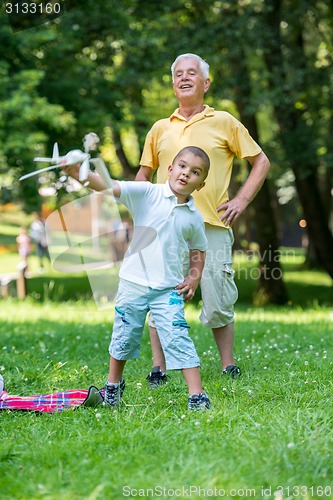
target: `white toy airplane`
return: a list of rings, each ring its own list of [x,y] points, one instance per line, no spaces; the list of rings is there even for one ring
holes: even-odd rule
[[[73,165],[79,163],[81,164],[79,174],[79,180],[85,187],[89,184],[87,180],[90,168],[90,156],[89,151],[95,149],[97,144],[100,140],[96,133],[91,132],[86,134],[83,140],[84,152],[80,150],[75,150],[69,151],[65,156],[59,156],[59,151],[57,142],[54,145],[52,158],[36,157],[33,161],[40,162],[50,162],[55,164],[27,174],[20,177],[20,181],[30,177],[56,168]]]

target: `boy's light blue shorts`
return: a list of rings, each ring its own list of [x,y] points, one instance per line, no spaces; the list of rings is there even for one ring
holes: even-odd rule
[[[167,369],[172,370],[197,367],[201,364],[193,343],[188,334],[189,327],[185,319],[183,296],[178,294],[174,289],[156,290],[121,279],[119,286],[116,300],[114,326],[109,351],[110,355],[118,360],[127,360],[139,357],[142,334],[147,313],[150,309],[153,314],[161,344],[165,355]]]
[[[234,240],[232,229],[225,229],[207,224],[205,226],[208,247],[202,277],[200,284],[201,288],[202,303],[203,303],[200,319],[203,325],[210,328],[219,328],[228,325],[234,321],[234,305],[238,297],[238,291],[234,279],[235,272],[232,268],[232,248]],[[152,314],[149,314],[148,320],[149,326],[157,328]],[[188,275],[189,261],[185,259],[183,271],[184,276]]]

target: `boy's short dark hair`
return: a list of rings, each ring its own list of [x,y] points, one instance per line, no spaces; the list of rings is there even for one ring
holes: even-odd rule
[[[193,155],[201,158],[203,162],[203,164],[205,168],[205,173],[207,177],[209,171],[210,165],[210,161],[209,157],[206,152],[202,149],[198,147],[194,146],[186,146],[179,151],[173,160],[172,165],[180,155],[186,152],[191,152]]]

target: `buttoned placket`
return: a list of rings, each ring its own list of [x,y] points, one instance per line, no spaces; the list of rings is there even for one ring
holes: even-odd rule
[[[184,127],[184,130],[194,123],[203,119],[207,116],[214,116],[214,108],[212,108],[206,107],[202,112],[198,113],[191,117],[191,119],[187,121],[186,118],[179,114],[178,112],[171,115],[170,119],[175,118],[176,118],[182,121],[185,121],[186,123]]]
[[[178,207],[183,207],[184,205],[188,206],[188,203],[175,203],[172,207],[168,215],[167,220],[171,217],[174,217],[174,213],[175,209],[180,208]]]
[[[185,204],[192,212],[193,208],[193,205],[192,196],[190,196],[190,201],[189,201],[185,203],[178,203],[178,200],[175,194],[172,193],[167,181],[165,187],[164,185],[164,196],[169,199],[172,200],[172,205],[168,215],[165,220],[169,220],[169,218],[174,216],[174,209],[177,207],[183,207]],[[166,185],[167,185],[169,186],[167,188]],[[166,192],[165,190],[166,188],[167,190]]]
[[[186,118],[179,114],[178,113],[171,116],[171,119],[175,118],[182,122],[182,129],[180,137],[182,137],[188,134],[189,132],[189,128],[194,124],[204,119],[206,115],[207,116],[208,116],[212,113],[207,110],[204,110],[204,111],[195,115],[188,121],[187,122]]]
[[[178,209],[182,207],[187,206],[189,208],[190,208],[188,204],[189,203],[176,203],[172,208],[169,214],[168,218],[171,217],[172,217],[175,215],[175,211],[178,207]]]

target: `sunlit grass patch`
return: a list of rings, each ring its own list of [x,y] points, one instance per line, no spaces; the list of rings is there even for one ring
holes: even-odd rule
[[[119,498],[130,492],[138,497],[138,490],[162,488],[172,497],[171,490],[181,489],[184,496],[191,486],[194,498],[200,498],[193,488],[233,490],[235,498],[241,498],[245,491],[255,491],[255,498],[260,498],[262,488],[271,488],[272,498],[278,486],[330,487],[333,470],[331,457],[333,412],[331,403],[332,385],[332,317],[330,309],[274,308],[239,307],[237,312],[235,354],[244,374],[235,381],[221,375],[219,356],[210,331],[202,327],[197,319],[198,309],[192,304],[187,309],[190,331],[202,361],[201,372],[204,385],[212,401],[212,410],[201,413],[188,413],[186,385],[180,373],[171,371],[168,384],[156,391],[148,390],[145,378],[151,366],[151,354],[147,328],[143,337],[141,358],[127,363],[125,370],[126,388],[122,403],[116,412],[105,408],[69,410],[61,414],[45,415],[20,412],[1,413],[0,438],[1,471],[7,477],[0,488],[3,499],[22,498]],[[108,347],[112,326],[112,312],[96,310],[93,302],[37,303],[31,300],[24,302],[7,300],[1,302],[0,319],[1,355],[0,368],[10,392],[23,395],[75,388],[88,388],[90,384],[103,386],[108,372]]]

